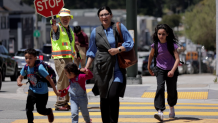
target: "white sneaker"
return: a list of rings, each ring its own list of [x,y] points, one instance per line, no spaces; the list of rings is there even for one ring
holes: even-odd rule
[[[169,118],[175,118],[175,112],[174,107],[170,107],[169,114]]]
[[[154,117],[155,118],[160,121],[163,121],[163,112],[159,112],[155,114]]]

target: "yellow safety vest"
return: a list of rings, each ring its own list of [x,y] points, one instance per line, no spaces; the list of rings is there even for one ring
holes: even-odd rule
[[[52,55],[53,59],[68,58],[72,58],[72,59],[74,58],[73,54],[75,54],[75,50],[74,48],[75,42],[74,33],[70,27],[69,26],[71,34],[73,39],[71,43],[65,28],[64,28],[60,22],[57,24],[59,25],[60,35],[58,40],[53,40],[51,36],[52,49]]]

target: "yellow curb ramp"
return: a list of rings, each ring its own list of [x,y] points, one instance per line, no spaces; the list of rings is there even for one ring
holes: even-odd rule
[[[164,122],[175,123],[188,123],[186,122],[191,123],[217,123],[218,121],[218,119],[206,119],[190,118],[173,118],[175,119],[164,118]],[[117,122],[130,123],[155,123],[159,122],[159,121],[153,118],[119,118],[119,121]],[[68,123],[72,122],[70,118],[66,118],[62,119],[55,119],[53,123]],[[35,119],[34,122],[37,123],[48,123],[48,119]],[[95,123],[102,123],[102,122],[101,118],[92,118],[92,122]],[[21,119],[20,120],[16,120],[13,122],[11,123],[26,123],[27,121],[28,120]],[[84,118],[79,118],[79,123],[84,123],[86,122],[82,119]]]
[[[178,99],[207,99],[208,97],[208,92],[178,92]],[[156,92],[144,92],[142,96],[140,97],[143,98],[154,98],[156,94]],[[167,92],[165,92],[165,98],[167,98],[168,94],[167,96]]]

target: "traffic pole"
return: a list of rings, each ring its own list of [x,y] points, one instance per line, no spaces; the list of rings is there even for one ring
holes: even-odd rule
[[[132,48],[135,48],[135,52],[138,59],[138,55],[137,51],[138,53],[137,42],[137,0],[126,0],[126,10],[127,12],[126,23],[127,21],[126,25],[128,30],[134,41],[134,47]],[[141,75],[138,75],[138,63],[136,63],[136,64],[128,68],[127,69],[127,84],[142,84],[142,79]]]
[[[216,0],[216,55],[218,54],[218,0]],[[216,68],[216,77],[218,77],[218,67],[217,63],[218,61],[218,57],[216,56],[216,66],[215,64]]]
[[[36,11],[35,14],[36,19],[35,17],[36,25],[35,30],[38,30],[38,16]],[[37,45],[37,47],[34,47],[40,49],[41,47],[40,46],[40,42],[38,41],[38,37],[35,37],[36,41],[35,45],[36,43]]]
[[[52,19],[54,19],[53,13],[54,12],[50,11],[51,13]]]
[[[137,46],[137,1],[135,0],[126,0],[126,7],[127,15],[126,19],[127,23],[126,25],[128,30],[131,32],[135,31],[134,32],[134,46],[136,55],[137,57],[137,49],[138,51]],[[127,77],[136,77],[138,73],[138,64],[136,64],[132,66],[128,68],[127,69]]]

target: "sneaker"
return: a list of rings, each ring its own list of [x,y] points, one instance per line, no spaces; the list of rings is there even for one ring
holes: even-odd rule
[[[69,107],[59,106],[61,107],[55,107],[55,111],[69,111],[70,110]]]
[[[50,123],[54,121],[54,117],[52,109],[51,110],[50,108],[51,112],[48,116],[48,119],[49,123]]]
[[[160,121],[163,121],[163,112],[159,112],[155,114],[154,117],[155,118]]]
[[[90,122],[85,122],[88,123],[92,123],[92,119],[90,119]]]
[[[170,107],[169,114],[169,118],[175,118],[175,112],[174,107]]]

